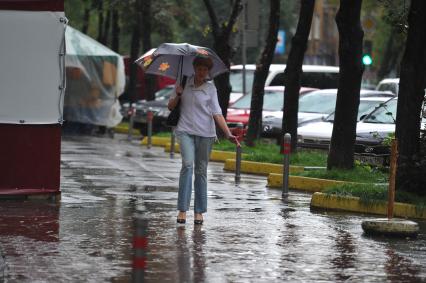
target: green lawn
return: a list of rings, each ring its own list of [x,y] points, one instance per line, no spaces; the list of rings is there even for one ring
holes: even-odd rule
[[[329,194],[345,197],[349,196],[354,197],[359,197],[361,202],[368,204],[373,203],[380,202],[384,202],[388,200],[388,184],[345,184],[341,185],[338,185],[327,189],[322,192]],[[426,208],[426,197],[421,197],[417,195],[407,192],[401,191],[395,191],[395,201],[398,202],[414,204],[419,208],[424,209]]]

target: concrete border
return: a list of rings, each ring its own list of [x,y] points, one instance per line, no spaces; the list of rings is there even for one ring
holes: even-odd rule
[[[272,173],[280,174],[282,177],[283,171],[283,165],[279,164],[270,163],[266,163],[250,161],[241,161],[241,172],[246,173],[265,175]],[[236,159],[225,159],[224,170],[235,171],[236,163]],[[290,173],[303,172],[305,168],[302,166],[290,166]]]
[[[124,125],[120,124],[114,127],[114,131],[117,133],[128,134],[129,129],[127,125]],[[133,129],[132,134],[138,136],[136,135],[140,135],[140,133],[137,129]]]
[[[311,202],[311,207],[315,208],[319,208],[329,210],[349,211],[353,212],[373,214],[382,215],[387,215],[387,202],[379,202],[370,204],[366,204],[362,203],[358,197],[345,197],[317,192],[312,195]],[[416,206],[410,204],[395,202],[394,207],[394,216],[397,217],[411,218],[426,219],[426,209],[416,208]]]
[[[289,188],[292,189],[307,191],[312,192],[318,192],[323,190],[331,186],[336,185],[347,183],[352,183],[352,182],[324,179],[300,176],[289,176]],[[282,174],[270,173],[267,180],[267,186],[273,188],[282,188],[282,178],[283,178]]]
[[[168,146],[170,149],[171,139],[170,137],[157,137],[153,136],[152,138],[151,136],[151,145],[154,146],[166,147],[168,143]],[[145,136],[141,141],[141,145],[147,145],[148,143],[148,138]],[[177,143],[176,144],[177,146]],[[175,147],[176,149],[176,146]]]

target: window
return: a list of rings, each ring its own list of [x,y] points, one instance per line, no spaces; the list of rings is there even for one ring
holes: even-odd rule
[[[339,73],[323,72],[303,72],[301,80],[301,86],[322,89],[327,89],[338,88]],[[276,74],[270,84],[272,86],[283,86],[285,79],[284,72]]]
[[[231,70],[230,77],[230,83],[232,88],[232,92],[236,92],[241,93],[243,92],[243,74],[242,70]],[[247,70],[246,68],[246,92],[251,92],[251,88],[253,83],[254,75],[254,70]]]

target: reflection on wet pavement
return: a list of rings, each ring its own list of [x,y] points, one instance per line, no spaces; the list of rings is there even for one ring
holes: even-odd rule
[[[363,236],[360,223],[366,216],[309,210],[310,194],[290,191],[288,203],[280,202],[281,191],[266,189],[266,177],[243,175],[239,185],[234,185],[234,174],[222,171],[222,163],[211,163],[209,170],[209,210],[202,226],[193,225],[193,211],[188,212],[187,225],[176,225],[177,182],[180,163],[180,158],[171,159],[159,148],[147,149],[136,144],[128,144],[124,137],[117,136],[114,140],[98,138],[68,138],[63,141],[61,169],[62,199],[60,205],[22,202],[2,202],[0,208],[0,248],[5,255],[7,265],[5,279],[11,282],[127,282],[132,278],[133,237],[135,232],[134,218],[142,205],[146,210],[144,215],[148,220],[148,244],[146,272],[144,276],[146,282],[418,282],[426,280],[426,222],[419,222],[421,230],[418,239],[390,239]]]

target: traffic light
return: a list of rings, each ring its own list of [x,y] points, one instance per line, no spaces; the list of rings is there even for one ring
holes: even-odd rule
[[[372,41],[370,40],[366,40],[364,41],[363,50],[362,63],[367,66],[372,65],[373,61],[372,54]]]

